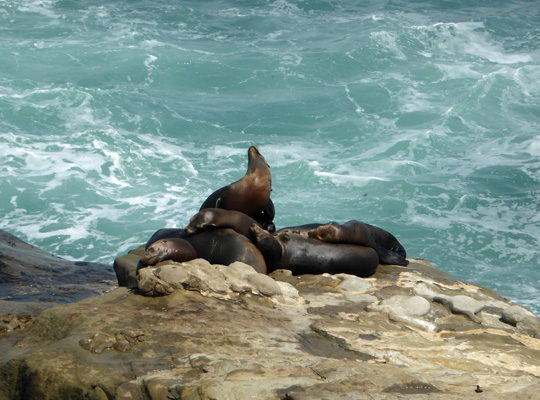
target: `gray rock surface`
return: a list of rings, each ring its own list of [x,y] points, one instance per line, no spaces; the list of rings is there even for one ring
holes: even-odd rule
[[[134,272],[123,275],[139,283],[136,289],[121,287],[103,295],[46,309],[23,330],[16,326],[0,343],[0,360],[0,399],[141,399],[357,399],[536,399],[540,390],[540,320],[533,314],[484,288],[455,279],[422,260],[412,260],[408,267],[380,265],[374,276],[358,281],[355,277],[324,275],[293,276],[286,270],[275,271],[268,276],[258,274],[249,266],[239,263],[228,266],[211,265],[201,260],[185,263],[163,262],[152,268],[141,269],[138,278],[134,276],[137,257],[124,265]]]
[[[334,276],[342,280],[339,286],[342,289],[351,292],[355,292],[360,293],[365,292],[372,287],[371,283],[367,280],[363,278],[347,274],[337,274]]]
[[[38,248],[23,241],[8,232],[0,230],[0,316],[8,314],[28,316],[35,316],[44,309],[57,304],[78,301],[88,297],[102,294],[117,286],[111,266],[98,263],[69,261],[47,253]]]

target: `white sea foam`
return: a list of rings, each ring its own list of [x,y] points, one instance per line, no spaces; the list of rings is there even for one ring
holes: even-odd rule
[[[56,1],[52,0],[28,0],[23,3],[19,3],[18,6],[19,11],[27,13],[33,13],[40,14],[47,17],[52,18],[58,18],[59,16],[52,9]]]
[[[380,46],[384,48],[394,55],[397,59],[402,60],[406,60],[406,54],[402,51],[400,46],[397,41],[396,34],[392,32],[382,31],[377,32],[372,32],[370,35],[371,39],[375,42],[377,46]]]
[[[528,66],[520,67],[512,71],[513,75],[512,77],[515,81],[520,87],[523,93],[527,96],[532,96],[536,97],[540,96],[540,65]]]
[[[364,111],[364,110],[355,100],[351,95],[348,85],[345,85],[344,87],[347,99],[354,105],[356,114],[357,113],[360,113]]]
[[[340,184],[352,184],[360,186],[364,186],[371,181],[388,181],[388,179],[379,177],[371,176],[366,176],[343,174],[339,174],[321,171],[315,171],[314,174],[320,177],[329,178],[333,183]]]
[[[439,22],[430,26],[418,26],[412,27],[427,33],[429,38],[440,50],[451,53],[462,54],[483,58],[492,62],[500,64],[511,64],[531,62],[533,58],[528,54],[512,54],[508,52],[499,44],[494,41],[485,27],[483,22],[470,22],[448,23]]]

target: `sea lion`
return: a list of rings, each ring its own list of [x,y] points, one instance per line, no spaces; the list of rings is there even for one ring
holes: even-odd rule
[[[217,190],[208,197],[203,203],[200,210],[208,208],[219,208],[242,212],[259,222],[264,228],[274,231],[275,227],[272,221],[275,215],[275,209],[273,203],[270,198],[272,187],[270,168],[264,157],[263,157],[255,146],[251,146],[248,150],[248,168],[246,174],[239,180]]]
[[[213,264],[229,265],[231,262],[240,261],[252,266],[257,272],[266,274],[266,264],[264,258],[260,252],[249,239],[231,229],[217,229],[209,231],[204,231],[194,235],[188,235],[184,229],[161,229],[156,231],[147,243],[145,247],[147,252],[154,244],[164,240],[183,240],[189,243],[195,250],[197,257],[205,259]],[[168,250],[172,255],[176,249],[173,244],[176,242],[170,242],[169,246],[161,247],[160,261],[169,260]]]
[[[250,227],[252,239],[257,247],[263,255],[269,272],[278,269],[289,269],[296,275],[301,274],[346,273],[364,277],[372,275],[375,271],[379,263],[377,252],[371,248],[362,246],[346,244],[331,244],[299,234],[284,232],[274,235],[255,224]]]
[[[250,239],[250,226],[255,223],[258,224],[254,219],[241,212],[228,210],[217,208],[207,208],[199,212],[192,217],[188,225],[185,229],[186,233],[191,236],[191,235],[205,231],[221,228],[230,228],[249,239]]]
[[[267,270],[265,259],[257,248],[249,239],[229,228],[201,232],[185,239],[195,248],[199,257],[205,259],[213,264],[228,265],[236,261],[240,261],[251,266],[259,273],[266,274]]]
[[[364,246],[372,248],[376,251],[382,264],[406,266],[410,263],[406,259],[406,252],[404,248],[394,236],[388,232],[380,228],[354,220],[351,220],[342,225],[332,222],[314,228],[308,232],[308,236],[328,243],[341,244],[350,244]]]
[[[153,265],[165,260],[170,260],[178,262],[185,262],[197,258],[197,253],[193,246],[190,243],[183,239],[177,238],[167,238],[154,241],[145,251],[144,255],[140,261],[143,266]]]

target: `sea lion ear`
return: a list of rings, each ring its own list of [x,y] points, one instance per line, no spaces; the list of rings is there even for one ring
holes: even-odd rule
[[[222,208],[220,207],[222,202],[222,197],[218,197],[218,199],[217,199],[215,204],[215,208]]]

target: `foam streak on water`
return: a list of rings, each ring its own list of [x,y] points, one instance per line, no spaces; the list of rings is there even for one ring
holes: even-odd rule
[[[277,226],[319,221],[358,219],[387,229],[398,237],[412,257],[424,257],[451,274],[487,287],[540,312],[539,224],[540,144],[540,10],[534,1],[386,2],[315,1],[138,1],[8,0],[0,2],[0,53],[0,85],[0,227],[50,252],[72,259],[111,263],[115,256],[145,241],[157,228],[184,226],[210,192],[241,177],[245,171],[247,147],[256,143],[272,167]]]

